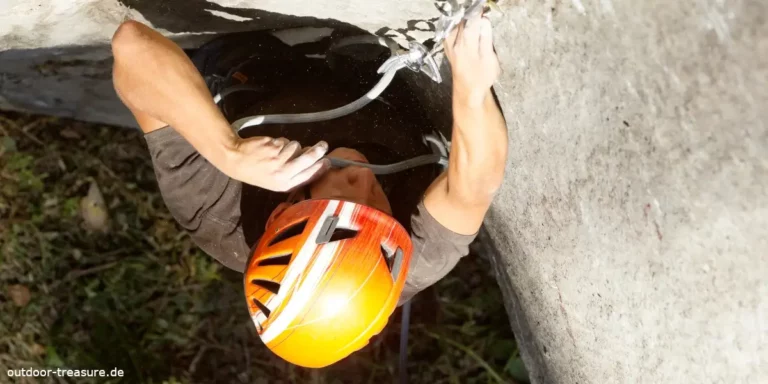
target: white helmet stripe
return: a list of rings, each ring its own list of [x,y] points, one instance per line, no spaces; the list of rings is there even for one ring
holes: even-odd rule
[[[321,282],[324,275],[332,263],[339,243],[337,242],[322,245],[317,257],[308,272],[306,277],[286,305],[279,315],[269,326],[261,336],[263,342],[267,343],[288,329],[289,326],[305,308],[316,291]]]
[[[274,311],[284,300],[288,293],[292,291],[293,287],[299,279],[301,275],[305,273],[308,266],[312,260],[313,255],[318,246],[314,241],[317,237],[326,218],[334,214],[339,203],[336,199],[328,202],[325,209],[313,228],[312,228],[306,243],[301,248],[289,267],[283,280],[278,295],[274,295],[266,304],[270,311]],[[285,308],[278,315],[261,335],[262,340],[266,343],[282,332],[295,317],[295,314],[291,315],[287,311],[290,309],[298,313],[304,305],[295,310],[299,292],[308,284],[302,284],[294,293],[292,299],[287,303]],[[320,258],[318,254],[318,260],[316,260],[313,266],[313,270],[318,266]],[[325,249],[330,248],[326,246],[320,253],[322,253]],[[308,275],[305,281],[309,279]]]
[[[339,215],[339,219],[337,227],[349,229],[359,229],[352,225],[352,219],[355,212],[356,204],[348,202],[342,202],[342,206],[341,211]]]
[[[307,241],[295,256],[288,268],[284,277],[281,282],[281,286],[277,295],[273,295],[264,305],[271,311],[274,311],[283,301],[305,269],[306,269],[312,259],[316,246],[315,241]],[[324,218],[334,213],[339,203],[337,200],[332,200],[327,203],[320,220],[318,220],[315,226],[311,228],[311,232],[308,239],[315,239],[321,229]],[[252,317],[256,324],[263,324],[267,320],[265,315],[259,311],[256,316]]]

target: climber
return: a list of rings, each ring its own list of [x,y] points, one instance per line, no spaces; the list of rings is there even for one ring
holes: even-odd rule
[[[453,73],[453,127],[449,166],[429,187],[412,213],[410,235],[391,215],[390,203],[375,175],[367,168],[354,166],[332,170],[326,155],[367,163],[365,154],[349,148],[335,148],[331,152],[324,141],[307,148],[285,138],[258,137],[240,138],[215,104],[203,78],[183,50],[161,34],[136,21],[125,21],[115,33],[111,44],[114,56],[113,83],[118,95],[132,113],[145,135],[162,196],[172,215],[202,249],[228,267],[246,274],[245,284],[250,313],[265,344],[282,358],[302,366],[319,367],[334,363],[363,345],[382,328],[395,307],[443,277],[465,256],[502,181],[507,153],[507,129],[490,89],[501,71],[492,43],[491,23],[485,18],[477,15],[456,28],[445,41],[445,52]],[[241,222],[240,202],[244,183],[290,195],[271,213],[261,240],[252,248],[246,243]],[[308,302],[320,303],[322,312],[307,312]],[[317,293],[326,288],[341,295],[334,297]],[[341,312],[344,324],[327,322],[329,318],[338,320]],[[298,318],[315,319],[296,326]]]

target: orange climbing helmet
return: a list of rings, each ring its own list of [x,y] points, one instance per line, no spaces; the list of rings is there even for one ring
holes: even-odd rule
[[[412,248],[409,234],[394,218],[373,208],[347,201],[318,199],[302,201],[289,207],[270,224],[250,257],[244,277],[244,287],[250,315],[263,342],[274,353],[291,363],[305,367],[318,368],[333,364],[366,345],[371,338],[382,330],[397,304],[406,279]]]

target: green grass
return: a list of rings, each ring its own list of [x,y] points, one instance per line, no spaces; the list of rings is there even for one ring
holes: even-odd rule
[[[399,313],[394,316],[390,325],[365,348],[338,364],[318,371],[295,367],[273,356],[260,342],[251,323],[242,297],[240,276],[203,254],[176,225],[160,198],[143,138],[135,131],[44,117],[0,113],[0,378],[21,383],[102,382],[106,379],[6,378],[6,370],[19,368],[122,369],[127,376],[110,382],[143,383],[376,383],[393,382],[397,375]],[[415,299],[409,347],[409,374],[412,383],[490,383],[524,378],[517,350],[498,290],[487,263],[479,256],[466,257],[447,278]],[[91,182],[96,182],[103,193],[109,214],[108,231],[95,233],[84,228],[79,206]],[[29,290],[29,302],[12,293],[20,286]]]

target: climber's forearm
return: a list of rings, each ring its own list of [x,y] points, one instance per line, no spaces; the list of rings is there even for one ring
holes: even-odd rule
[[[500,187],[503,179],[507,153],[507,130],[502,115],[489,89],[482,102],[478,103],[465,103],[454,91],[453,109],[454,121],[452,135],[452,141],[448,174],[449,194],[451,199],[464,204],[489,205],[496,192]]]
[[[466,103],[464,99],[454,91],[454,119],[450,158],[448,170],[444,172],[432,183],[425,194],[424,203],[427,210],[439,223],[456,233],[467,235],[475,234],[479,229],[496,192],[502,184],[507,151],[507,133],[503,118],[489,90],[481,103]]]
[[[195,148],[210,161],[220,167],[226,167],[225,163],[237,141],[237,137],[212,100],[210,93],[198,71],[182,49],[170,40],[143,24],[133,21],[129,21],[122,24],[113,37],[112,46],[114,58],[113,80],[115,88],[120,98],[137,117],[141,126],[143,120],[153,119],[172,126]],[[139,116],[150,116],[143,119]]]

